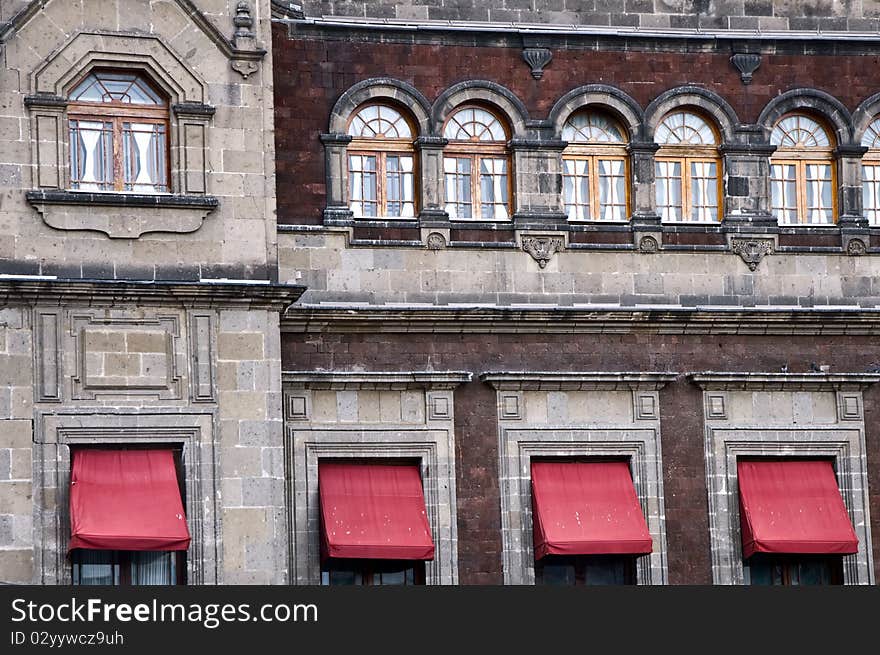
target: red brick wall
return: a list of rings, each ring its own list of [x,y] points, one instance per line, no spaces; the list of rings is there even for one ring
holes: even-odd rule
[[[780,93],[793,88],[810,87],[826,91],[852,109],[880,88],[880,56],[765,55],[751,85],[745,86],[729,61],[730,53],[600,51],[554,49],[553,58],[540,81],[533,80],[518,48],[307,40],[290,40],[285,26],[275,24],[273,37],[275,86],[278,211],[279,222],[320,223],[324,200],[324,151],[317,134],[327,131],[330,112],[337,98],[357,81],[376,76],[389,76],[411,83],[431,101],[452,84],[469,79],[485,79],[504,85],[525,103],[531,118],[545,118],[556,100],[572,89],[591,82],[615,85],[634,97],[644,107],[660,94],[679,85],[696,84],[718,93],[732,105],[742,122],[754,122],[767,102]]]
[[[621,371],[626,370],[670,370],[685,373],[705,370],[778,371],[787,362],[792,372],[808,371],[810,361],[832,365],[832,372],[863,372],[873,362],[880,362],[880,343],[873,337],[767,337],[627,334],[613,335],[493,335],[411,334],[319,335],[283,334],[283,365],[286,370],[336,369],[401,370],[409,369],[468,370],[476,375],[491,370]],[[673,584],[711,584],[711,566],[703,447],[702,398],[700,389],[682,378],[660,391],[661,424],[670,580]],[[496,584],[502,581],[496,409],[494,390],[478,381],[461,387],[455,392],[460,578],[461,584]],[[880,387],[865,393],[865,416],[875,570],[880,580]]]

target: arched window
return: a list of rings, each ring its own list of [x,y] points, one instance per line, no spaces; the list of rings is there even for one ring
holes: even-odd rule
[[[569,143],[563,153],[563,183],[565,211],[569,220],[581,220],[624,221],[628,218],[627,195],[627,160],[625,131],[617,122],[605,114],[591,111],[584,111],[572,115],[563,126],[562,138]]]
[[[717,149],[718,137],[712,126],[699,115],[688,111],[676,111],[666,116],[656,130],[655,140],[660,146],[655,158],[656,204],[663,221],[707,222],[718,221],[720,216],[721,178],[720,172],[721,164]]]
[[[829,224],[834,222],[836,205],[834,191],[835,169],[832,151],[834,144],[827,130],[816,120],[804,114],[790,114],[779,120],[772,130],[770,143],[778,147],[771,158],[771,209],[780,224]]]
[[[446,211],[451,219],[475,219],[494,220],[507,219],[510,215],[510,165],[506,146],[507,132],[500,120],[488,110],[479,107],[467,106],[457,110],[448,120],[444,129],[444,137],[449,140],[444,153]]]
[[[168,131],[168,102],[145,77],[134,72],[93,71],[74,88],[69,97],[68,112],[70,136],[70,188],[82,191],[124,191],[140,193],[169,192]]]
[[[356,217],[410,218],[415,216],[415,199],[413,140],[413,129],[405,117],[396,109],[388,105],[374,104],[361,108],[352,118],[349,124],[348,134],[353,137],[348,147],[349,193],[350,208]]]
[[[877,117],[869,126],[860,144],[868,148],[868,150],[863,157],[862,171],[863,185],[863,207],[865,215],[871,225],[880,225],[880,117]]]

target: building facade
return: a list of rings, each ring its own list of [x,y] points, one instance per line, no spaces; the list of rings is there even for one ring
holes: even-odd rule
[[[188,533],[162,567],[168,582],[286,584],[401,581],[434,584],[518,584],[601,581],[646,584],[738,584],[764,581],[875,584],[880,567],[880,264],[880,3],[692,2],[383,3],[3,0],[0,4],[0,220],[0,581],[32,583],[160,581],[134,546],[116,543],[112,562],[78,552],[88,537],[80,495],[111,465],[86,466],[108,451],[132,467],[143,450],[169,452]],[[394,483],[414,491],[429,543],[391,543],[423,564],[395,569],[388,549],[359,552],[333,532],[326,499],[349,497],[344,475],[394,477],[403,469],[419,474]],[[802,534],[762,539],[762,485],[788,475],[791,498],[805,485],[822,497],[847,534],[818,547]],[[555,477],[584,495],[623,488],[610,505],[635,521],[640,546],[625,547],[621,535],[562,548],[548,517],[572,500],[552,485]]]

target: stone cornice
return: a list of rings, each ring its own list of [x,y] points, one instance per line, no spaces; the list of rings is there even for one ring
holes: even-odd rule
[[[461,384],[471,382],[472,376],[471,372],[454,371],[408,371],[400,372],[288,371],[282,371],[282,382],[292,387],[322,390],[368,390],[453,389]]]
[[[673,372],[531,372],[488,372],[480,375],[480,380],[498,390],[533,391],[572,391],[595,390],[659,390],[669,382],[675,380],[678,374]]]
[[[473,307],[392,307],[341,305],[335,306],[297,305],[282,318],[283,332],[329,333],[460,333],[561,334],[589,334],[642,332],[664,334],[713,334],[833,336],[844,335],[880,335],[880,310],[860,309],[811,309],[698,307],[694,308],[595,308],[539,307],[535,308]]]
[[[128,303],[151,305],[194,307],[218,307],[233,306],[282,312],[299,298],[307,287],[295,285],[264,284],[240,281],[203,281],[199,283],[138,281],[94,281],[0,277],[0,305],[63,305],[112,306]]]
[[[825,391],[860,390],[880,381],[880,374],[842,373],[838,374],[820,373],[761,373],[739,372],[702,372],[690,374],[688,378],[703,389],[711,391],[739,390],[752,391]]]

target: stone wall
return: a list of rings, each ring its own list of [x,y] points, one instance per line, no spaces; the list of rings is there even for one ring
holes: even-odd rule
[[[506,23],[510,22],[657,28],[682,28],[760,30],[836,30],[875,31],[880,17],[880,4],[874,0],[528,0],[504,0],[494,3],[477,0],[458,0],[394,2],[387,0],[369,2],[324,0],[320,1],[305,0],[300,3],[306,16],[366,17],[417,21],[432,20],[487,21]]]
[[[203,278],[269,278],[274,271],[274,155],[271,52],[261,56],[254,51],[270,46],[268,1],[249,4],[254,37],[231,39],[236,3],[229,0],[195,3],[210,14],[189,16],[186,2],[40,0],[29,4],[3,38],[0,87],[0,273],[54,275],[61,278],[195,280]],[[110,193],[101,198],[101,210],[94,210],[94,200],[70,195],[65,97],[73,84],[98,62],[100,66],[133,66],[144,71],[167,95],[170,106],[171,197],[139,199]],[[25,4],[3,2],[3,19]]]
[[[499,393],[478,377],[488,372],[674,371],[678,377],[658,391],[669,584],[711,584],[713,580],[705,448],[704,393],[686,374],[706,370],[780,372],[785,366],[793,373],[810,372],[810,362],[829,366],[831,372],[862,372],[880,362],[880,349],[874,336],[808,335],[809,326],[776,336],[758,336],[764,325],[743,326],[744,334],[707,333],[712,330],[668,325],[666,334],[649,326],[587,332],[590,321],[564,321],[546,327],[565,333],[544,334],[539,326],[518,326],[515,311],[506,320],[496,316],[491,329],[449,326],[433,331],[428,322],[421,331],[413,323],[405,333],[378,320],[359,329],[337,323],[322,329],[317,322],[302,332],[284,334],[282,363],[285,370],[363,371],[456,370],[472,372],[474,380],[455,389],[456,475],[458,502],[459,583],[463,584],[499,584],[503,583],[502,506],[500,426],[513,424],[499,419]],[[878,428],[880,389],[875,385],[864,392],[864,424],[869,508],[873,535],[880,531],[880,434]],[[554,413],[552,423],[588,427],[594,421],[579,408],[573,415],[576,421]],[[773,424],[790,421],[779,404],[776,419],[751,414],[747,422]],[[880,577],[880,539],[873,539],[874,572]],[[630,421],[621,411],[611,422]],[[756,411],[770,410],[766,398]],[[801,434],[809,434],[809,421],[805,422]],[[814,414],[820,423],[831,419]],[[595,414],[608,418],[605,411]]]

